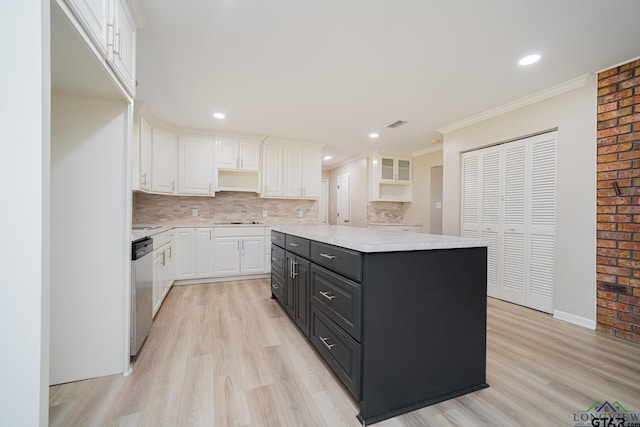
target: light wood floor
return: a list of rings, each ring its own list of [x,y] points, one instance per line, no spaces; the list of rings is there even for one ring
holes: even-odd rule
[[[270,299],[269,282],[263,279],[174,287],[165,300],[130,376],[111,376],[50,387],[50,426],[114,425],[126,426],[357,426],[357,405],[276,302]],[[590,408],[594,401],[619,401],[629,410],[640,411],[640,346],[558,320],[548,315],[489,298],[488,319],[487,380],[491,387],[376,424],[381,427],[408,426],[573,426],[573,412]],[[441,343],[433,351],[446,351],[447,343]]]

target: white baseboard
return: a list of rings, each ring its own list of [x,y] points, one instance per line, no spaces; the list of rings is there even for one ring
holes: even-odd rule
[[[596,321],[579,316],[569,313],[558,310],[554,310],[553,313],[554,318],[565,321],[594,330],[596,329]]]
[[[262,273],[264,274],[243,275],[235,276],[215,277],[196,279],[187,279],[175,280],[174,285],[179,286],[184,285],[213,283],[231,281],[242,280],[246,280],[268,278],[270,277],[270,273]]]

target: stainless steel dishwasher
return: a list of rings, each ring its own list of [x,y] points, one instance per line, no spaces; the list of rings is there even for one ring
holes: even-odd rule
[[[152,296],[153,274],[153,262],[152,258],[153,244],[153,238],[146,237],[132,242],[131,289],[131,323],[130,352],[131,356],[137,355],[144,341],[148,334],[152,321]]]

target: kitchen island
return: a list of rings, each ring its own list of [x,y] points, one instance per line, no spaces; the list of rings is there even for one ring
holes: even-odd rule
[[[271,283],[272,293],[359,403],[360,412],[357,416],[361,424],[370,424],[432,404],[487,387],[485,371],[486,359],[486,302],[487,244],[484,240],[416,233],[320,225],[273,225],[272,230],[272,262]]]

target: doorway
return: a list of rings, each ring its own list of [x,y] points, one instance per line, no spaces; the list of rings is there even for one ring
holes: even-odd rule
[[[329,220],[328,218],[329,212],[328,207],[329,209],[329,183],[327,179],[321,179],[321,190],[319,202],[319,219],[320,223],[324,224],[328,224]]]
[[[337,179],[337,213],[336,224],[342,226],[351,226],[350,207],[350,174],[339,175]]]
[[[442,234],[442,207],[443,185],[443,166],[435,166],[430,168],[430,190],[429,201],[430,205],[429,210],[429,234]]]

